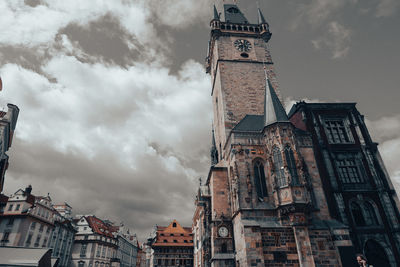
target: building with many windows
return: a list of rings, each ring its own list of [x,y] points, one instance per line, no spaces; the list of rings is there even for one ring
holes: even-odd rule
[[[8,201],[5,207],[4,213],[0,215],[0,245],[7,246],[34,247],[48,247],[50,238],[54,229],[55,213],[56,211],[52,208],[51,199],[49,196],[44,197],[31,194],[32,189],[31,185],[24,190],[20,189],[15,193],[9,197]]]
[[[183,227],[175,220],[166,227],[157,226],[154,238],[151,241],[151,257],[150,266],[158,267],[165,266],[193,266],[193,237],[192,232],[190,227]]]
[[[77,232],[75,235],[75,242],[72,251],[72,259],[71,266],[76,267],[96,267],[119,266],[119,259],[117,258],[118,242],[118,228],[103,220],[91,215],[86,216],[79,216],[79,219],[75,220],[77,228]]]
[[[323,178],[323,185],[330,213],[333,217],[347,225],[350,229],[350,236],[356,251],[364,253],[372,266],[396,266],[400,261],[400,232],[398,204],[398,199],[379,152],[377,146],[370,137],[364,118],[357,109],[355,103],[311,103],[299,102],[293,106],[289,114],[290,119],[296,127],[311,133],[318,168]]]
[[[136,237],[136,235],[130,233],[130,230],[125,227],[121,225],[118,230],[118,243],[117,258],[119,259],[120,265],[122,267],[129,267],[136,266],[138,258],[138,252],[139,248],[138,241]]]
[[[71,255],[71,251],[74,239],[75,229],[70,220],[62,216],[53,208],[50,196],[36,196],[31,193],[33,187],[29,186],[24,190],[20,189],[8,198],[3,214],[0,215],[0,245],[3,246],[33,248],[52,248],[52,257],[59,258],[58,266],[69,266]]]
[[[54,228],[51,238],[50,237],[49,247],[52,248],[52,254],[53,258],[58,258],[59,260],[57,266],[62,267],[66,267],[70,266],[71,260],[71,255],[72,249],[74,242],[74,236],[76,232],[75,226],[72,221],[69,217],[65,217],[56,211],[55,215]]]

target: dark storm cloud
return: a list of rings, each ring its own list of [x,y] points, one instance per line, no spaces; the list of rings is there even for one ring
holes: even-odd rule
[[[148,54],[146,46],[140,43],[135,36],[133,36],[126,31],[120,24],[119,19],[109,15],[107,15],[95,21],[90,21],[88,25],[83,26],[75,23],[70,24],[66,27],[60,30],[60,34],[65,34],[71,42],[75,43],[81,48],[83,52],[94,57],[95,59],[104,61],[106,63],[116,64],[122,66],[127,66],[132,64],[136,61],[143,61]]]

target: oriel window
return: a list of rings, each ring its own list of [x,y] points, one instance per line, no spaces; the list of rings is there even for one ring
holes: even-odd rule
[[[340,158],[336,160],[336,163],[339,177],[342,183],[346,184],[365,183],[365,178],[361,175],[359,167],[357,163],[357,160],[354,155],[347,155],[346,157]]]
[[[336,144],[345,143],[349,143],[350,141],[348,133],[343,119],[337,119],[335,120],[325,120],[325,125],[326,133],[329,143]]]

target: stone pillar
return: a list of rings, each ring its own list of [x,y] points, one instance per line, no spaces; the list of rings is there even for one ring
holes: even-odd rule
[[[300,267],[315,267],[314,260],[312,253],[311,244],[309,236],[308,230],[306,227],[302,226],[297,226],[293,227],[297,249],[298,254],[299,258]]]

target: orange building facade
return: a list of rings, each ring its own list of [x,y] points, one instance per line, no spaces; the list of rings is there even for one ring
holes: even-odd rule
[[[193,240],[192,229],[189,227],[183,227],[175,220],[166,227],[161,226],[157,226],[156,232],[151,244],[152,251],[151,258],[150,266],[158,267],[167,266],[193,266]]]

